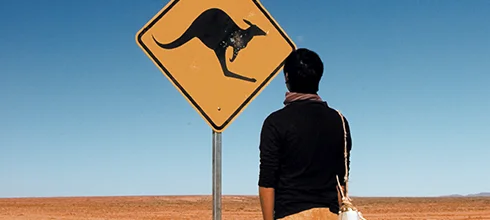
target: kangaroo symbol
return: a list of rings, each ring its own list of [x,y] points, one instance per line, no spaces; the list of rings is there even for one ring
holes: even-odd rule
[[[243,19],[244,22],[250,26],[246,29],[242,29],[232,20],[230,16],[220,9],[213,8],[205,11],[199,15],[179,38],[172,42],[165,44],[158,42],[153,36],[153,39],[159,47],[166,49],[174,49],[186,43],[195,37],[199,39],[205,46],[214,51],[220,63],[223,72],[225,76],[251,82],[256,82],[256,78],[250,78],[230,71],[227,66],[226,59],[226,50],[230,45],[233,49],[233,55],[229,62],[233,62],[237,57],[240,50],[244,49],[255,36],[264,36],[267,34],[257,26],[251,23],[250,21]]]

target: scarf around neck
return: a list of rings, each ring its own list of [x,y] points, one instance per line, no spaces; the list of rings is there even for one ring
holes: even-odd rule
[[[284,105],[286,105],[290,104],[295,101],[304,100],[309,100],[322,102],[323,101],[319,95],[315,94],[296,93],[294,92],[286,92],[285,96]]]

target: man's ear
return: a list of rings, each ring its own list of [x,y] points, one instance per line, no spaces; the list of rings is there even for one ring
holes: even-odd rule
[[[288,74],[286,71],[285,74],[284,73],[286,87],[288,91],[291,91],[289,83]]]

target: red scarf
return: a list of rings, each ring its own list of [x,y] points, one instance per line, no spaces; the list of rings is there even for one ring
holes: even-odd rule
[[[286,92],[285,98],[284,105],[287,105],[295,101],[304,100],[308,100],[319,101],[319,102],[323,101],[319,95],[315,94],[296,93],[292,92]]]

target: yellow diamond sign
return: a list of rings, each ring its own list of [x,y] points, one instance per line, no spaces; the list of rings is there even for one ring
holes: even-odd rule
[[[136,38],[137,43],[147,55],[189,102],[211,127],[215,132],[222,132],[268,84],[282,68],[285,58],[295,49],[295,45],[272,17],[257,0],[172,0],[137,33]]]

